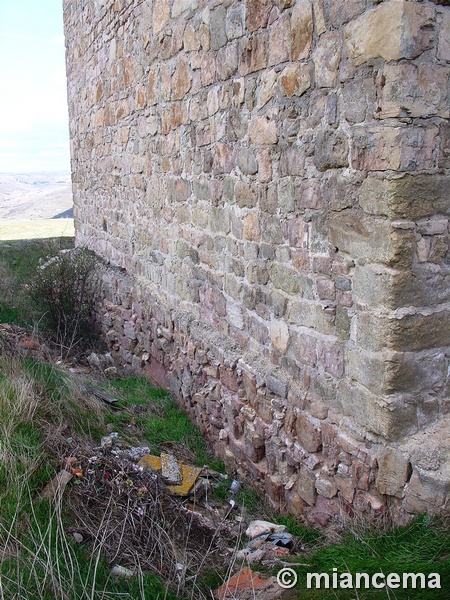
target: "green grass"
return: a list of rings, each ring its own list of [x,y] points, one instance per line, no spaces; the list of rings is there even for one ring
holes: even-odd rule
[[[159,578],[152,574],[145,574],[126,580],[111,576],[111,565],[107,564],[101,554],[101,549],[94,551],[88,546],[78,544],[64,531],[71,518],[71,514],[65,514],[63,503],[39,499],[37,495],[60,468],[61,457],[53,453],[47,438],[60,423],[69,426],[70,430],[88,436],[92,431],[92,421],[96,420],[99,433],[106,433],[104,420],[87,400],[82,401],[80,390],[67,374],[54,365],[40,362],[33,359],[20,360],[10,356],[1,356],[0,364],[0,572],[3,597],[27,600],[49,600],[63,597],[72,600],[115,597],[121,594],[130,599],[150,598],[176,600],[176,595],[167,590]],[[157,390],[153,395],[161,397],[161,392]],[[108,409],[99,404],[103,412]]]
[[[337,573],[367,573],[371,576],[376,573],[399,573],[422,573],[426,576],[431,573],[439,573],[442,589],[391,589],[387,590],[359,589],[357,598],[361,600],[393,599],[404,600],[440,600],[449,597],[450,569],[449,551],[450,547],[450,522],[439,518],[431,519],[424,517],[418,517],[409,526],[394,528],[386,532],[374,531],[349,531],[340,544],[326,545],[312,554],[304,557],[304,561],[309,566],[303,567],[294,567],[300,580],[295,588],[301,590],[297,598],[309,600],[319,600],[331,597],[347,600],[355,599],[355,591],[342,589],[331,590],[321,589],[306,589],[307,573],[328,573],[332,582],[333,569],[337,569]]]
[[[141,378],[130,377],[114,380],[112,387],[106,387],[112,395],[116,394],[120,399],[119,405],[122,411],[109,414],[106,418],[108,422],[113,424],[118,432],[127,436],[127,427],[132,420],[142,431],[143,441],[150,446],[152,452],[159,453],[160,446],[169,442],[183,444],[193,455],[195,465],[201,466],[206,465],[215,470],[224,471],[223,462],[214,457],[208,448],[200,431],[190,420],[187,414],[180,410],[179,406],[171,397],[167,391],[153,388],[147,381]],[[134,405],[148,408],[148,414],[143,412],[143,416],[135,415],[128,410]]]

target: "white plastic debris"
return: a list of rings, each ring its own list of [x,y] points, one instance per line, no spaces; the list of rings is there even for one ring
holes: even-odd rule
[[[133,577],[135,573],[131,570],[123,566],[120,565],[116,565],[112,568],[111,573],[112,575],[125,578],[129,578]]]

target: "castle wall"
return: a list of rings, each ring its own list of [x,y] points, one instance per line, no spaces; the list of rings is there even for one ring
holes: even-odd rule
[[[450,8],[429,2],[350,0],[249,0],[245,2],[190,0],[65,0],[68,86],[77,243],[87,245],[108,262],[101,313],[105,336],[120,360],[172,390],[230,466],[249,476],[276,505],[325,523],[344,505],[379,512],[389,504],[399,520],[408,513],[443,509],[450,491],[450,470],[445,460],[449,408],[450,286],[449,250],[450,128],[449,124]]]

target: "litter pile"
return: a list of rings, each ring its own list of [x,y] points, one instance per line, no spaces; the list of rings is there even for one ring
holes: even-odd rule
[[[90,544],[92,554],[100,551],[111,565],[113,575],[127,577],[147,571],[157,574],[179,593],[188,590],[196,590],[198,598],[204,597],[197,587],[205,570],[213,568],[218,572],[231,574],[245,563],[253,565],[260,563],[272,567],[283,563],[283,559],[294,550],[299,550],[299,542],[280,525],[260,520],[250,522],[244,511],[239,509],[236,500],[241,484],[235,480],[230,485],[228,501],[217,502],[212,495],[212,487],[222,484],[226,475],[204,468],[192,467],[168,452],[161,452],[160,456],[152,455],[149,447],[126,447],[117,433],[113,432],[101,439],[101,446],[94,448],[82,447],[73,440],[72,445],[76,455],[66,457],[63,469],[40,494],[49,498],[63,491],[71,480],[70,492],[65,495],[65,504],[72,514],[73,524],[69,531],[77,542]],[[242,596],[228,595],[229,584],[225,584],[215,592],[218,598],[239,598]],[[249,539],[248,545],[239,551],[245,536]]]
[[[172,584],[182,579],[199,577],[204,569],[226,564],[230,554],[229,547],[235,541],[226,523],[215,521],[196,511],[186,507],[179,497],[187,497],[202,469],[186,466],[182,468],[182,480],[175,480],[177,461],[173,456],[163,454],[159,459],[148,454],[140,457],[140,449],[116,450],[117,445],[110,446],[107,441],[94,455],[77,456],[76,462],[71,463],[70,470],[81,474],[68,497],[68,503],[76,524],[72,531],[92,544],[94,553],[99,547],[110,563],[125,568],[124,574],[150,570]],[[120,441],[111,434],[108,438],[115,442]],[[171,474],[167,480],[167,467]],[[170,472],[171,462],[174,471]]]

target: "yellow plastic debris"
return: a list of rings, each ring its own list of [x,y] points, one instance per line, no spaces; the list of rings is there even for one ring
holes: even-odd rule
[[[182,483],[179,485],[168,485],[167,488],[171,494],[181,496],[187,496],[201,472],[201,468],[185,465],[179,462],[182,474]],[[141,466],[150,468],[156,471],[161,471],[161,458],[150,454],[145,454],[138,463]]]

